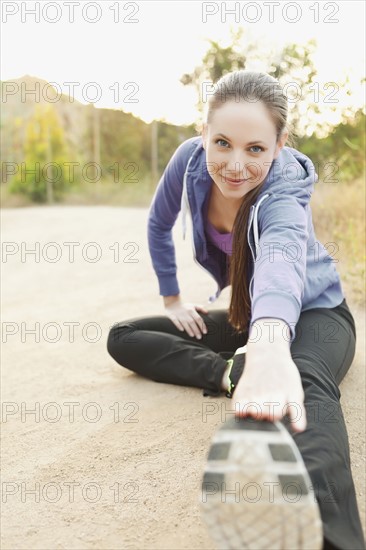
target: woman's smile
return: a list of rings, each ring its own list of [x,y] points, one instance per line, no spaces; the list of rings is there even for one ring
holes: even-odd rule
[[[226,184],[232,187],[232,186],[237,187],[248,181],[249,180],[243,179],[237,179],[229,178],[222,176]]]

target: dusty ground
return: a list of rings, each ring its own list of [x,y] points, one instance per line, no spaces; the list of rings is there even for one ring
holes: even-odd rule
[[[201,390],[157,383],[142,378],[119,366],[107,353],[106,342],[109,329],[115,322],[141,315],[164,314],[156,277],[150,261],[146,233],[147,209],[101,207],[60,207],[9,209],[2,212],[2,239],[15,254],[2,258],[2,325],[3,329],[2,364],[2,489],[2,549],[173,549],[210,549],[212,545],[200,517],[198,503],[200,480],[210,439],[222,420],[218,412],[204,419],[203,408],[213,398],[203,398]],[[352,466],[362,520],[365,527],[365,355],[365,313],[349,302],[357,322],[358,336],[356,358],[341,386],[341,401],[349,432]],[[207,305],[207,298],[215,289],[213,280],[193,262],[190,240],[182,241],[180,217],[174,229],[180,287],[184,299]],[[218,301],[208,308],[228,306],[229,291],[227,287]],[[34,249],[40,247],[39,261],[30,253],[22,257],[21,251]],[[69,258],[70,242],[77,243],[74,263]],[[100,261],[93,262],[97,249],[87,243],[99,243]],[[219,406],[229,400],[222,397],[213,401]],[[58,250],[61,258],[53,262]]]

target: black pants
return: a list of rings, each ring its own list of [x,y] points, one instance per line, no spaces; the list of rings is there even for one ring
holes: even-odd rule
[[[292,358],[299,370],[305,394],[305,405],[307,417],[307,427],[305,431],[297,433],[290,432],[300,451],[312,481],[323,523],[325,549],[365,550],[365,542],[356,499],[355,489],[350,466],[349,442],[345,422],[339,400],[341,395],[338,387],[351,365],[355,354],[356,332],[354,319],[345,300],[335,308],[317,308],[302,312],[296,327],[296,337],[290,348]],[[227,364],[226,359],[247,342],[248,334],[237,335],[227,321],[227,309],[212,310],[207,314],[200,313],[209,332],[201,340],[179,331],[167,316],[134,318],[115,324],[110,331],[107,344],[108,352],[120,365],[154,381],[202,388],[205,395],[219,395],[221,391],[221,381]]]

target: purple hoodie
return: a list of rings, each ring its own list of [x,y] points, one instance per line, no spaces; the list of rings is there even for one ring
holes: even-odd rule
[[[272,164],[259,194],[250,209],[247,232],[247,237],[252,256],[250,279],[251,314],[250,329],[257,319],[266,317],[281,319],[289,325],[291,333],[290,345],[296,336],[295,330],[301,311],[319,307],[334,308],[344,300],[340,278],[331,256],[315,236],[310,205],[310,199],[318,178],[312,161],[305,155],[293,148],[285,146]],[[228,283],[227,254],[207,241],[205,231],[207,207],[211,186],[215,185],[207,170],[206,157],[201,135],[185,140],[176,150],[167,165],[158,184],[149,209],[147,235],[152,264],[158,279],[160,295],[164,296],[180,294],[172,230],[180,210],[182,214],[183,239],[186,233],[186,213],[190,213],[193,258],[216,282],[217,290],[207,301],[214,302]]]

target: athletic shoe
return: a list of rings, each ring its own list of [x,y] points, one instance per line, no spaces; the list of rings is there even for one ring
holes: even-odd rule
[[[297,445],[282,421],[255,420],[251,417],[241,417],[235,416],[228,421],[214,434],[203,476],[200,504],[204,520],[217,549],[277,550],[321,550],[323,543],[323,530],[319,507],[313,492],[310,478]]]
[[[226,361],[230,365],[230,369],[228,375],[228,379],[229,387],[226,393],[226,397],[232,398],[233,392],[242,374],[244,368],[245,362],[245,354],[247,350],[247,345],[238,348],[232,357]]]

